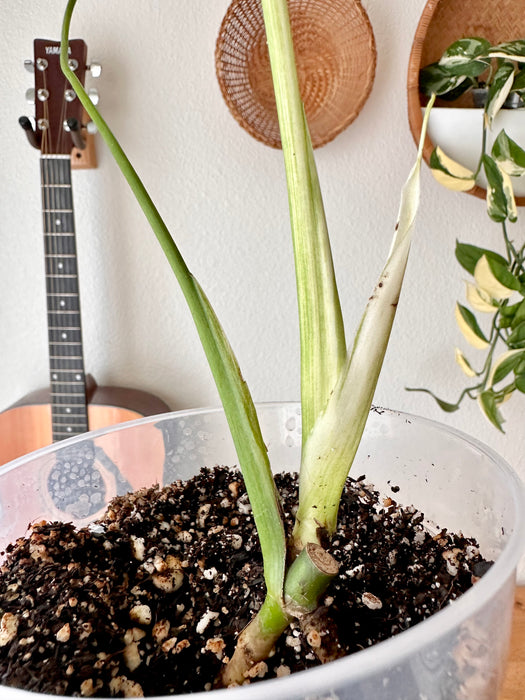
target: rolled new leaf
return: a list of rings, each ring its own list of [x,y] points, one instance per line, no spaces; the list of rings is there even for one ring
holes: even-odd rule
[[[299,317],[301,360],[301,396],[303,441],[308,436],[320,412],[325,408],[346,358],[345,336],[322,197],[310,137],[300,93],[288,9],[287,0],[262,0],[262,6],[277,109],[288,190],[288,196],[294,253]]]
[[[324,531],[330,535],[335,531],[339,503],[343,487],[361,439],[382,365],[398,303],[408,257],[413,229],[419,201],[419,178],[423,147],[430,111],[434,101],[433,97],[426,108],[416,161],[403,188],[397,223],[388,259],[367,305],[345,366],[325,410],[319,417],[304,445],[300,473],[299,502],[293,536],[295,546],[299,551],[309,542],[319,542],[319,532]]]

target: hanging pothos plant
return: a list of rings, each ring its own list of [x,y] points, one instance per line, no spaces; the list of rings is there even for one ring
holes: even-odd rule
[[[426,388],[410,389],[430,394],[444,411],[455,412],[466,397],[477,400],[485,416],[501,431],[504,420],[499,407],[516,392],[525,393],[525,242],[511,225],[517,222],[518,216],[511,178],[525,176],[525,150],[501,130],[489,151],[487,147],[487,131],[493,128],[495,117],[513,93],[517,96],[519,105],[525,93],[525,39],[492,45],[486,39],[474,37],[457,40],[446,50],[438,62],[425,67],[420,74],[420,89],[425,94],[447,100],[454,100],[469,90],[482,86],[487,90],[483,112],[481,145],[477,167],[471,170],[452,160],[438,146],[431,155],[430,166],[437,181],[448,188],[458,191],[468,191],[474,187],[479,176],[483,173],[487,183],[486,205],[488,216],[501,227],[502,252],[458,241],[456,245],[456,259],[469,276],[466,286],[466,305],[458,302],[455,309],[455,317],[465,340],[478,351],[483,351],[482,360],[472,361],[457,347],[455,352],[457,362],[470,382],[455,402],[445,401]]]
[[[247,669],[267,656],[292,619],[316,608],[318,599],[337,572],[337,564],[320,544],[335,531],[340,497],[365,425],[393,323],[407,261],[419,196],[419,176],[426,119],[416,161],[403,190],[399,215],[389,256],[365,311],[353,344],[347,347],[317,171],[297,79],[287,0],[262,0],[287,179],[297,281],[301,350],[302,457],[299,481],[299,501],[292,541],[286,541],[279,499],[253,402],[229,343],[204,292],[187,267],[171,235],[124,152],[68,64],[67,53],[70,22],[76,0],[69,0],[64,18],[61,52],[61,68],[114,156],[153,229],[182,288],[203,345],[226,414],[251,503],[263,555],[266,598],[259,612],[239,636],[236,651],[221,675],[220,685],[243,682]]]

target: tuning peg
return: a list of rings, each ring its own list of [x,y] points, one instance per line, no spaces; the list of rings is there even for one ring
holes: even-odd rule
[[[87,92],[90,99],[94,105],[97,105],[99,101],[99,93],[97,89],[93,88],[89,88]]]
[[[33,73],[34,73],[35,70],[34,63],[31,59],[27,59],[25,60],[24,61],[24,67],[28,72]]]
[[[85,126],[86,130],[88,134],[95,134],[99,131],[98,130],[94,122],[93,121],[89,121]]]
[[[100,77],[102,71],[102,67],[100,63],[96,62],[91,62],[88,68],[93,78],[97,78]]]
[[[27,89],[25,94],[25,98],[28,103],[34,105],[35,103],[35,90],[34,88],[30,88],[28,89]]]

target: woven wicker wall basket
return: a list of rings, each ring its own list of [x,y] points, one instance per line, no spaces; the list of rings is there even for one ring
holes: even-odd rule
[[[438,60],[446,48],[457,39],[472,36],[479,36],[487,39],[493,44],[525,36],[525,0],[428,0],[420,19],[416,32],[410,56],[407,80],[408,114],[410,126],[415,142],[419,142],[422,124],[421,106],[426,103],[427,98],[419,93],[419,72],[421,68]],[[468,94],[452,104],[443,102],[440,106],[447,107],[473,107],[472,97]],[[424,149],[424,158],[428,164],[434,145],[427,136]],[[467,193],[480,197],[486,197],[486,191],[477,185]],[[521,206],[525,205],[525,197],[516,197],[516,203]]]
[[[376,59],[375,39],[368,17],[359,0],[288,0],[300,87],[314,147],[322,146],[333,139],[357,117],[370,93],[375,75]],[[233,0],[223,20],[216,45],[215,58],[217,77],[225,102],[238,123],[255,138],[272,147],[280,148],[281,144],[260,0]]]

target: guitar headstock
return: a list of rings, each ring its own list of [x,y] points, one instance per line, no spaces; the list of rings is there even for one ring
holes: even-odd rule
[[[41,39],[34,39],[34,62],[29,61],[25,63],[34,73],[35,128],[34,132],[27,117],[21,124],[28,134],[29,141],[45,155],[69,155],[74,146],[78,146],[80,135],[79,131],[83,113],[82,105],[62,72],[60,65],[60,42]],[[80,81],[84,84],[87,67],[87,46],[83,40],[77,39],[69,42],[69,57],[70,67],[74,70]]]

